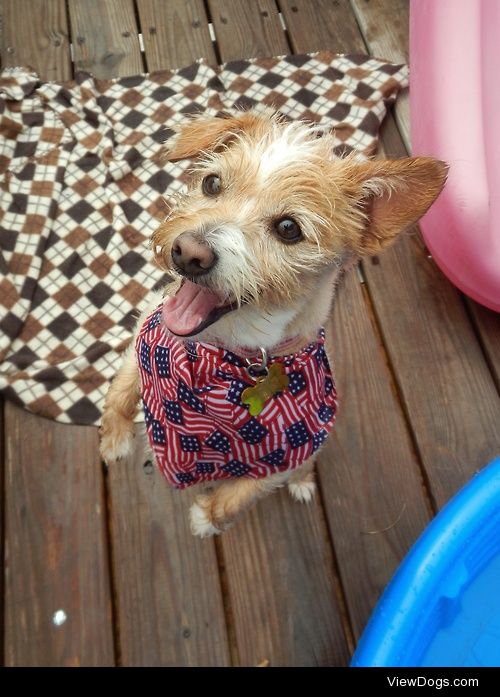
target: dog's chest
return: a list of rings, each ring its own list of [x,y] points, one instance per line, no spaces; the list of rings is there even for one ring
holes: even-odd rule
[[[334,422],[337,405],[335,387],[324,348],[324,335],[294,356],[272,359],[286,377],[286,387],[268,396],[258,413],[252,412],[241,396],[256,383],[247,373],[245,359],[222,349],[192,342],[181,343],[166,332],[161,323],[161,311],[156,311],[145,322],[138,337],[136,347],[142,387],[142,394],[148,437],[160,468],[172,485],[182,489],[199,481],[242,476],[258,478],[299,466],[321,446]]]

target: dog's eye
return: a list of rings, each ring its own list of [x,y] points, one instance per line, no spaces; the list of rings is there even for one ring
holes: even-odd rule
[[[221,182],[220,177],[214,174],[212,174],[205,177],[202,182],[202,190],[205,195],[210,196],[215,196],[220,193],[221,187]]]
[[[302,237],[302,232],[300,226],[292,218],[282,218],[274,223],[274,229],[282,241],[290,243],[298,242]]]

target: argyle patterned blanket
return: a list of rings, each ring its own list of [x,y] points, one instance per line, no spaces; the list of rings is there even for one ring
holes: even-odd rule
[[[378,130],[387,106],[407,83],[407,68],[365,56],[320,53],[236,61],[214,68],[200,61],[186,68],[110,80],[98,79],[80,72],[72,82],[43,84],[35,73],[23,68],[5,69],[0,77],[0,390],[3,395],[39,415],[69,423],[98,424],[108,382],[116,371],[120,355],[131,339],[135,319],[150,293],[167,280],[153,263],[148,241],[157,224],[169,213],[168,196],[184,186],[190,161],[163,164],[162,155],[174,128],[189,114],[210,110],[214,113],[261,104],[272,106],[290,118],[317,122],[335,131],[339,154],[355,149],[370,155],[375,151]]]

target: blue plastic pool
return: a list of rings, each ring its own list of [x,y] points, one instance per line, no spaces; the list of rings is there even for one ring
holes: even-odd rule
[[[381,598],[365,630],[352,661],[351,666],[500,666],[500,457],[478,474],[452,499],[427,528],[408,554]]]

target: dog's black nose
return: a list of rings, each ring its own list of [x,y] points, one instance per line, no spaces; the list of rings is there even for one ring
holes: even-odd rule
[[[199,240],[193,232],[184,232],[175,239],[172,246],[171,256],[176,267],[182,272],[190,276],[199,276],[208,273],[213,267],[217,261],[217,257],[215,253],[206,243]]]

